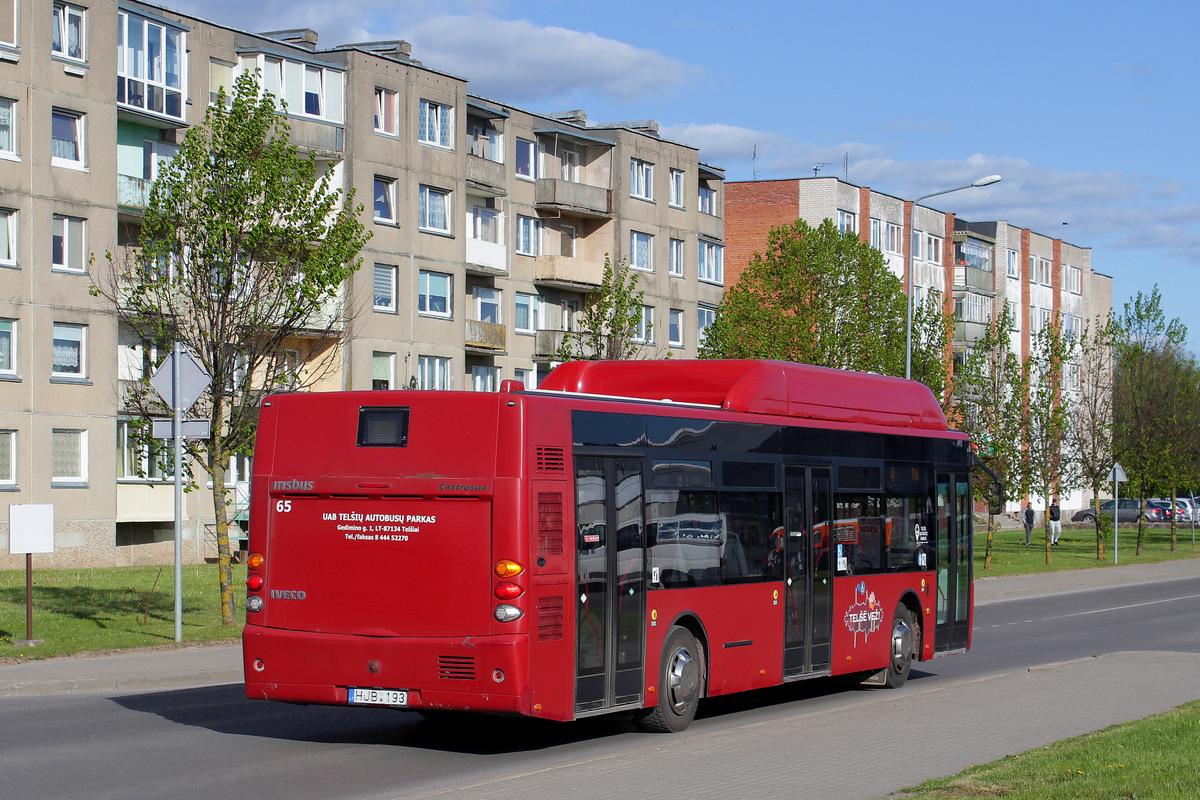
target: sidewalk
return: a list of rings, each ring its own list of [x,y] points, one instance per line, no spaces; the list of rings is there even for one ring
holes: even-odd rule
[[[240,644],[226,645],[192,645],[91,656],[68,657],[0,666],[0,697],[171,689],[237,683],[243,680]],[[1012,600],[1041,597],[1049,594],[1142,584],[1150,581],[1200,577],[1200,558],[1158,564],[1122,566],[1011,577],[977,577],[975,584],[975,603],[979,606]]]

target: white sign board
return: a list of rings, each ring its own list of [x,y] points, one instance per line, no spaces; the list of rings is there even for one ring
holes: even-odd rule
[[[183,419],[181,423],[181,434],[183,438],[190,438],[207,439],[211,438],[211,421],[207,419]],[[156,418],[152,419],[152,437],[158,439],[165,439],[174,438],[174,420],[169,418],[165,419]]]
[[[9,548],[10,554],[54,553],[54,525],[52,504],[13,504],[9,506],[10,522]]]

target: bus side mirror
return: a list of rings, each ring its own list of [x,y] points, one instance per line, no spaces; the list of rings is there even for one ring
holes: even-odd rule
[[[1004,502],[1004,485],[996,481],[989,484],[987,493],[989,513],[994,516],[1002,513]]]

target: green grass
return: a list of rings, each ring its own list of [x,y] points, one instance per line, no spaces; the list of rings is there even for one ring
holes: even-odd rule
[[[1195,800],[1200,764],[1200,702],[1192,702],[1167,713],[1124,724],[970,768],[954,776],[932,780],[896,794],[910,800],[963,800],[982,798],[1009,800]]]
[[[984,569],[986,537],[986,526],[979,526],[984,532],[976,534],[974,543],[975,563],[975,577],[993,577],[1114,566],[1112,532],[1106,534],[1102,558],[1098,560],[1094,526],[1065,526],[1059,543],[1051,549],[1051,564],[1046,565],[1045,532],[1043,527],[1035,527],[1030,546],[1025,546],[1024,528],[1004,529],[994,534],[991,566]],[[1191,526],[1178,526],[1176,530],[1176,549],[1172,552],[1169,526],[1146,526],[1143,536],[1143,554],[1136,554],[1137,526],[1123,526],[1119,532],[1118,565],[1158,563],[1173,560],[1200,557],[1200,550],[1193,543]],[[1200,544],[1200,523],[1196,528],[1196,541]]]
[[[33,637],[45,641],[37,647],[16,647],[14,641],[26,638],[25,570],[0,570],[0,661],[29,660],[81,653],[174,644],[174,566],[160,567],[127,567],[96,569],[35,569],[33,573]],[[240,636],[241,624],[226,627],[220,624],[218,576],[216,564],[183,566],[182,639],[188,643],[233,640]],[[245,566],[234,565],[233,586],[239,621],[245,593]]]

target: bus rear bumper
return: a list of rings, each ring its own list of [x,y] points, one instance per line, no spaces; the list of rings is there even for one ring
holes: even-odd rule
[[[243,632],[243,659],[246,697],[297,703],[347,705],[349,688],[398,690],[406,693],[406,709],[439,709],[522,714],[530,713],[524,662],[525,636],[491,636],[448,639],[366,636],[304,632],[248,625]]]

